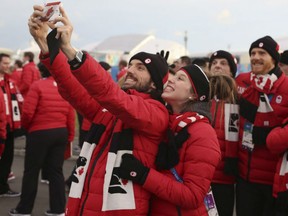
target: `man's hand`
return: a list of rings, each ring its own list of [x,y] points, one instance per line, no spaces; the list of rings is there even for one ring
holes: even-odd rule
[[[71,39],[73,31],[73,27],[72,24],[69,19],[68,16],[62,7],[60,7],[60,11],[62,15],[63,16],[56,17],[52,22],[55,26],[57,23],[61,23],[61,25],[57,25],[57,33],[56,38],[59,39],[60,39],[60,48],[67,57],[69,61],[73,60],[74,59],[76,54],[76,50],[72,47],[71,43]]]
[[[55,28],[55,26],[53,23],[45,21],[46,22],[41,21],[40,19],[43,15],[43,11],[44,7],[39,5],[34,5],[33,8],[34,10],[28,21],[29,31],[30,33],[33,37],[35,41],[38,45],[42,52],[44,54],[49,52],[46,38],[48,34],[49,29]]]

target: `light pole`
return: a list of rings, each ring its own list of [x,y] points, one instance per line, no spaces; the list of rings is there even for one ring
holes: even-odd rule
[[[185,55],[187,55],[187,43],[188,39],[187,32],[186,30],[184,33],[184,43],[185,51]]]

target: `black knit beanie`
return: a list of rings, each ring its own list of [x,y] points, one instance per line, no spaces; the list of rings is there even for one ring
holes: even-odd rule
[[[230,53],[226,51],[222,50],[217,50],[219,51],[214,52],[211,56],[209,60],[209,68],[211,68],[212,63],[214,59],[216,59],[223,58],[227,60],[233,77],[235,77],[237,70],[236,60],[235,60],[234,56]]]
[[[164,85],[168,80],[168,65],[166,61],[161,55],[148,53],[144,52],[140,52],[131,57],[129,63],[134,59],[140,60],[147,68],[151,76],[152,81],[155,83],[156,89],[163,91],[163,87]]]
[[[275,40],[270,36],[266,36],[257,40],[251,44],[249,51],[249,55],[251,56],[251,52],[253,48],[261,48],[267,51],[270,55],[275,61],[275,63],[276,65],[279,61],[280,56],[278,50],[279,52],[279,46]]]
[[[288,50],[286,50],[282,53],[281,53],[280,57],[280,61],[278,62],[288,65]]]
[[[197,101],[204,102],[208,102],[209,100],[209,91],[210,93],[209,81],[205,73],[198,65],[194,64],[193,64],[181,68],[181,70],[185,71],[189,78],[192,85],[193,89],[195,92],[197,97]]]

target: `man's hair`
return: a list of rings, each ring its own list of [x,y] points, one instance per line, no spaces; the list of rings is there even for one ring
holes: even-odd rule
[[[10,55],[9,55],[5,53],[0,53],[0,63],[4,57],[6,57],[10,58]]]
[[[181,56],[180,58],[182,62],[186,64],[187,65],[188,65],[192,64],[191,58],[188,56]]]
[[[37,64],[37,66],[40,72],[42,77],[50,77],[51,75],[51,74],[44,64],[40,62]]]
[[[121,66],[127,67],[128,64],[126,60],[120,60],[118,64],[119,65],[123,65]]]
[[[21,60],[15,60],[14,64],[15,64],[20,68],[22,68],[23,64]]]
[[[29,62],[32,62],[34,59],[34,54],[32,52],[28,51],[26,52],[24,52],[24,57],[28,57],[29,58]]]
[[[209,64],[209,58],[208,57],[204,57],[202,58],[195,58],[192,62],[192,64],[195,64],[201,67],[205,67],[208,62]]]

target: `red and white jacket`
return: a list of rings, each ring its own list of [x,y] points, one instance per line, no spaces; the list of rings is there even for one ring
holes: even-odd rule
[[[120,124],[133,129],[133,142],[134,144],[133,153],[145,166],[154,167],[154,163],[160,141],[163,140],[168,126],[169,117],[168,112],[164,105],[153,99],[149,95],[132,90],[125,92],[114,82],[109,74],[87,53],[86,58],[82,65],[78,69],[71,71],[65,56],[60,52],[56,57],[52,65],[50,65],[50,59],[46,58],[41,60],[53,75],[58,84],[59,90],[62,96],[72,104],[74,108],[81,113],[83,117],[94,123],[100,123],[99,115],[103,117],[103,108],[114,115],[113,119],[106,125],[106,129],[92,154],[85,181],[80,202],[80,206],[73,206],[73,199],[69,198],[66,211],[66,215],[71,215],[100,216],[104,215],[113,216],[120,216],[124,215],[133,216],[143,216],[148,214],[150,193],[137,184],[133,184],[136,208],[132,210],[124,210],[102,211],[104,178],[108,152],[111,144],[111,138],[115,128]],[[118,119],[115,126],[114,122]]]
[[[268,149],[273,153],[279,155],[280,155],[276,169],[274,180],[273,189],[273,196],[276,197],[279,192],[283,192],[288,190],[288,164],[287,160],[288,160],[287,156],[288,148],[288,118],[283,121],[283,126],[274,128],[269,134],[266,140]]]
[[[68,128],[68,140],[69,142],[73,141],[74,137],[75,129],[75,112],[72,106],[65,100],[61,96],[58,91],[57,84],[52,76],[51,77],[45,78],[35,82],[30,87],[23,104],[23,110],[21,122],[23,127],[29,132],[58,128]]]
[[[23,98],[19,90],[15,84],[10,78],[8,74],[5,74],[4,77],[0,77],[0,85],[4,98],[4,105],[5,111],[6,125],[9,125],[9,130],[12,131],[17,130],[15,129],[20,129],[21,125],[21,115],[23,102]],[[5,125],[5,129],[6,131],[6,127]]]
[[[173,216],[178,215],[177,210],[177,205],[180,209],[182,216],[208,216],[204,202],[204,198],[208,192],[215,169],[221,158],[221,154],[219,145],[215,131],[211,126],[207,118],[206,121],[196,122],[188,126],[189,137],[183,144],[179,151],[180,162],[174,167],[179,175],[183,180],[183,183],[178,182],[170,170],[161,171],[161,173],[151,168],[143,187],[155,195],[151,199],[151,211],[150,215],[155,216]]]
[[[221,151],[221,160],[216,168],[212,182],[214,183],[225,184],[234,184],[235,182],[235,176],[231,175],[224,174],[225,158],[229,158],[237,160],[238,156],[238,142],[236,142],[225,140],[225,112],[224,110],[225,102],[214,99],[212,99],[211,104],[211,112],[213,120],[212,121],[212,125],[216,132],[220,147]]]
[[[274,177],[277,163],[279,159],[279,155],[271,153],[268,149],[266,145],[255,145],[252,153],[242,148],[243,131],[243,127],[245,122],[244,118],[240,117],[239,149],[239,173],[240,177],[250,182],[263,184],[272,185],[274,181]],[[281,125],[283,120],[288,116],[288,79],[283,73],[274,84],[271,90],[272,94],[271,95],[270,104],[274,112],[275,117],[274,121],[277,121],[279,126]],[[246,88],[251,85],[250,76],[251,78],[251,72],[247,73],[242,73],[236,77],[236,81],[239,95],[242,95]],[[263,113],[261,116],[261,121],[264,121],[265,116]]]

